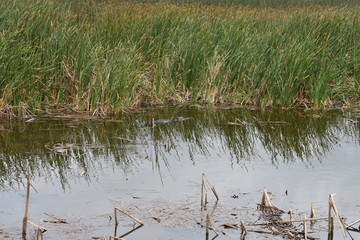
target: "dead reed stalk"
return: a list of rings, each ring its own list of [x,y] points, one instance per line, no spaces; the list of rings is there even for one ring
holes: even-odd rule
[[[307,218],[306,220],[304,219],[298,220],[282,221],[276,221],[261,223],[249,224],[249,226],[259,226],[263,225],[278,224],[294,223],[298,222],[311,221],[323,220],[327,220],[329,218],[327,217],[321,217],[317,218]]]
[[[114,208],[115,220],[115,224],[117,227],[119,222],[118,221],[117,213],[118,211],[130,218],[141,225],[142,226],[145,224],[141,222],[141,221],[134,217],[129,214],[128,214],[122,210],[118,208]]]
[[[44,214],[48,216],[57,220],[59,224],[60,223],[64,223],[67,224],[67,223],[66,219],[60,217],[52,214],[46,213],[44,211]]]
[[[245,238],[247,234],[248,230],[247,232],[246,226],[243,221],[240,220],[241,232],[240,240],[245,240]]]
[[[28,219],[29,200],[30,190],[30,177],[28,174],[27,179],[27,187],[26,198],[25,207],[25,211],[23,219],[22,234],[22,236],[23,240],[26,240],[27,225]]]
[[[273,214],[280,214],[284,213],[284,211],[278,208],[274,205],[271,203],[270,198],[265,188],[263,191],[261,203],[257,205],[259,205],[261,210],[265,212],[271,212]]]
[[[304,216],[303,226],[304,230],[304,239],[308,240],[306,239],[308,239],[307,234],[307,228],[306,219],[307,221],[306,216]]]
[[[353,239],[353,238],[346,227],[343,221],[343,220],[340,215],[335,202],[333,197],[334,197],[335,194],[329,194],[329,212],[331,211],[331,207],[333,209],[336,216],[340,224],[341,230],[342,230],[343,238],[344,240],[346,237],[346,232],[348,233],[351,239]],[[329,214],[330,216],[330,213]]]
[[[210,224],[210,217],[209,213],[207,213],[206,218],[206,240],[209,238],[209,234]]]
[[[265,188],[263,191],[261,203],[262,207],[263,206],[273,207],[273,205],[270,200],[269,196]]]
[[[315,209],[314,208],[314,204],[312,201],[311,205],[310,218],[316,218]]]
[[[204,180],[204,174],[202,175],[201,188],[201,207],[204,207],[206,204],[206,194]]]
[[[215,186],[211,184],[204,173],[202,174],[201,189],[201,206],[204,207],[206,206],[207,200],[207,190],[205,184],[205,180],[210,188],[210,189],[213,193],[216,199],[216,201],[219,201],[219,197],[215,189]]]

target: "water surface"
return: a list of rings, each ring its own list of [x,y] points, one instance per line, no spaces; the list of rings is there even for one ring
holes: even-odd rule
[[[45,234],[46,239],[90,239],[114,234],[113,208],[118,207],[143,220],[146,225],[126,236],[126,239],[205,239],[204,230],[198,223],[202,223],[206,211],[212,214],[214,227],[223,233],[216,239],[238,239],[240,230],[229,230],[221,227],[223,223],[238,224],[241,219],[247,223],[260,222],[256,204],[260,202],[262,189],[266,188],[271,194],[273,203],[285,211],[292,209],[296,217],[307,216],[313,201],[318,216],[327,216],[328,195],[333,192],[340,212],[350,222],[360,218],[359,166],[360,116],[342,111],[310,112],[298,111],[263,111],[238,109],[220,110],[165,109],[130,114],[112,119],[101,119],[65,117],[40,118],[30,122],[20,121],[0,123],[0,236],[18,239],[24,210],[26,174],[30,175],[37,193],[32,190],[30,200],[30,220],[49,229]],[[214,196],[208,195],[209,204],[206,210],[200,210],[200,184],[202,172],[206,174],[220,196],[220,200],[216,205]],[[57,224],[42,222],[49,219],[43,212],[54,214],[66,218],[70,224]],[[194,118],[187,121],[153,125],[152,120],[173,118],[178,116]],[[133,230],[133,222],[122,217],[117,235]],[[319,224],[314,235],[326,240],[326,233],[318,232],[326,225]],[[260,239],[270,237],[259,234],[250,233],[247,239]],[[289,219],[286,213],[282,219]]]

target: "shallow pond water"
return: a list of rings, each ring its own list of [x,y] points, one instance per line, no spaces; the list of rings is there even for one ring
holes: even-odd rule
[[[30,122],[1,122],[0,134],[0,239],[19,239],[24,211],[26,175],[30,174],[32,184],[38,192],[31,191],[30,199],[29,220],[47,228],[44,239],[97,239],[114,234],[113,208],[117,206],[146,224],[123,238],[132,240],[149,239],[205,239],[204,220],[206,212],[211,213],[213,226],[220,234],[217,239],[238,239],[240,231],[221,227],[225,223],[237,225],[241,219],[247,224],[264,221],[256,207],[261,200],[262,189],[266,188],[276,206],[286,211],[292,209],[295,218],[302,218],[309,215],[310,205],[313,201],[318,218],[327,215],[329,193],[336,193],[335,200],[341,215],[351,222],[360,218],[359,164],[360,148],[360,116],[342,111],[310,112],[298,111],[263,111],[238,109],[223,110],[162,109],[127,115],[112,119],[78,118],[71,116],[40,118]],[[205,210],[200,207],[200,183],[203,172],[214,186],[221,200],[216,203],[214,195],[208,194],[208,204]],[[121,215],[117,237],[135,228],[133,221]],[[312,236],[327,240],[326,223],[318,223]],[[175,118],[180,116],[193,118],[185,121],[153,125],[152,120]],[[246,239],[283,239],[277,236],[250,232]],[[68,224],[60,224],[43,221],[51,219],[44,212],[67,218]],[[29,236],[33,236],[33,227],[29,226]],[[284,214],[283,219],[287,221],[290,217]],[[352,233],[356,237],[360,238],[359,233]]]

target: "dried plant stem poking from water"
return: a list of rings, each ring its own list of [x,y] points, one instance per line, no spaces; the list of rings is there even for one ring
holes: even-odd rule
[[[209,234],[210,222],[210,217],[209,213],[207,213],[206,218],[206,240],[209,238]]]
[[[207,211],[206,218],[206,240],[210,239],[209,238],[209,231],[212,230],[215,234],[215,239],[218,235],[217,230],[216,232],[212,225],[211,220],[210,214]]]
[[[339,213],[333,197],[334,197],[335,194],[329,194],[329,212],[331,211],[331,207],[333,209],[336,216],[340,224],[341,230],[342,228],[343,239],[347,238],[346,237],[346,230],[352,240],[353,238],[350,234],[343,221]],[[330,213],[329,214],[330,216]]]
[[[290,221],[293,221],[293,213],[291,209],[288,211],[288,212],[290,219]]]
[[[330,212],[328,219],[328,240],[333,240],[334,227],[333,220],[333,216],[332,218],[331,214]],[[331,212],[331,207],[330,210]]]
[[[316,218],[315,209],[314,208],[314,204],[312,201],[311,205],[310,218]]]
[[[118,211],[122,213],[128,217],[132,219],[141,225],[141,226],[144,225],[141,221],[127,213],[123,211],[118,208],[114,208],[115,220],[115,224],[117,227],[119,222],[118,221],[117,213]]]
[[[201,188],[201,207],[204,207],[206,204],[206,194],[204,180],[204,174],[202,175]]]
[[[270,207],[274,207],[273,206],[271,202],[268,194],[265,188],[263,191],[261,205]]]
[[[202,207],[206,206],[207,200],[207,190],[205,184],[205,180],[213,193],[217,201],[219,201],[219,197],[215,189],[214,185],[211,184],[204,173],[202,174],[201,191],[201,205]]]
[[[27,222],[32,225],[38,229],[42,231],[42,233],[46,232],[47,230],[47,229],[30,221]]]
[[[43,240],[43,232],[44,234],[47,230],[47,229],[41,226],[31,222],[32,221],[28,221],[28,223],[34,226],[35,228],[36,226],[36,240]]]
[[[261,203],[259,204],[262,211],[280,214],[284,213],[284,211],[278,208],[274,205],[271,203],[270,198],[265,188],[263,191]]]
[[[304,239],[308,239],[307,236],[307,228],[306,219],[307,221],[306,216],[304,216],[303,226],[304,228]]]
[[[246,234],[247,236],[247,231],[246,226],[242,220],[240,220],[241,231],[240,240],[245,240]]]
[[[23,240],[26,240],[27,225],[28,219],[27,221],[28,217],[29,200],[30,190],[30,177],[28,174],[27,179],[27,188],[26,197],[25,208],[25,212],[23,220],[22,235]]]
[[[345,227],[347,227],[347,228],[351,227],[356,224],[360,222],[360,219],[359,219],[355,221],[354,221]]]

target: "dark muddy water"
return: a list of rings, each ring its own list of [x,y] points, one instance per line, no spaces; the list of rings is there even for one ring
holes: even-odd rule
[[[19,239],[24,211],[26,174],[30,174],[32,183],[38,193],[32,190],[30,198],[29,220],[47,228],[44,239],[96,239],[114,234],[113,208],[118,207],[144,222],[144,226],[124,237],[131,240],[150,239],[168,240],[173,239],[205,239],[205,230],[201,226],[206,212],[211,213],[214,228],[221,232],[217,239],[239,239],[240,230],[224,229],[221,225],[225,223],[238,224],[241,219],[248,224],[263,221],[256,205],[261,201],[261,191],[265,188],[271,193],[272,201],[276,206],[287,211],[291,208],[297,219],[309,215],[310,205],[313,201],[318,218],[327,215],[329,193],[336,193],[335,198],[340,214],[347,218],[348,223],[360,218],[360,161],[360,116],[342,111],[313,112],[291,111],[275,111],[263,112],[252,110],[192,110],[166,109],[126,115],[115,119],[44,118],[29,122],[1,122],[0,130],[0,239]],[[200,210],[200,183],[202,173],[205,173],[218,192],[220,200],[216,205],[214,196],[209,193],[208,198],[209,203],[206,210]],[[134,228],[132,221],[121,215],[117,236],[123,235]],[[194,119],[152,126],[151,120],[166,119],[180,116]],[[326,223],[319,223],[314,227],[312,236],[326,239]],[[67,218],[68,224],[48,223],[43,220],[52,220],[44,212]],[[249,233],[247,239],[283,239],[272,235]],[[33,235],[33,227],[29,226],[29,237]],[[354,239],[360,239],[360,234],[353,233]],[[285,213],[282,218],[287,221],[290,217]]]

